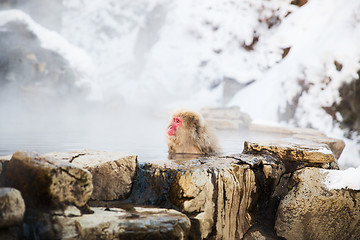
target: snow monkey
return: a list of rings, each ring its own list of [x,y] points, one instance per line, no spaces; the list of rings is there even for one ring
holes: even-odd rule
[[[180,153],[201,154],[212,154],[216,153],[220,150],[216,136],[212,128],[210,127],[199,113],[192,111],[183,109],[179,109],[173,113],[170,123],[167,130],[167,141],[170,154]]]

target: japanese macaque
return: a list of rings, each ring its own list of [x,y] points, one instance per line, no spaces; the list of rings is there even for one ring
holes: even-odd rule
[[[184,153],[193,154],[215,154],[220,150],[216,136],[213,130],[206,122],[200,114],[196,112],[182,109],[179,109],[173,113],[171,118],[171,122],[168,127],[167,132],[167,141],[170,154]]]

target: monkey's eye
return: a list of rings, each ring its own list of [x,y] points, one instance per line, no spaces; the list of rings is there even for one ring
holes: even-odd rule
[[[177,124],[181,124],[181,122],[180,118],[176,117],[173,119],[173,122]]]

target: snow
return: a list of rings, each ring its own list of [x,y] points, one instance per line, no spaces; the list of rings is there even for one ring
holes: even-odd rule
[[[326,173],[326,177],[325,184],[329,190],[336,189],[344,189],[346,188],[356,190],[360,190],[360,167],[356,168],[349,168],[345,170],[322,170],[323,173]]]
[[[92,62],[90,58],[85,51],[70,44],[67,40],[57,33],[53,31],[48,30],[43,27],[35,22],[33,20],[30,16],[19,10],[7,10],[5,11],[0,11],[0,26],[3,26],[7,23],[13,21],[18,21],[23,23],[27,26],[28,30],[34,33],[39,39],[42,47],[56,52],[60,54],[67,59],[71,66],[72,66],[76,69],[81,70],[85,72],[92,68]]]
[[[326,144],[325,146],[318,149],[317,152],[327,155],[333,155],[333,153],[327,146]]]
[[[134,97],[135,93],[141,92],[144,97],[144,103],[149,98],[163,102],[161,91],[170,95],[173,100],[180,101],[190,98],[196,98],[196,94],[202,90],[218,84],[226,76],[235,78],[243,82],[258,78],[262,75],[257,66],[263,69],[268,67],[268,61],[276,61],[270,52],[266,62],[262,54],[254,55],[240,46],[244,44],[250,45],[254,37],[254,31],[265,31],[268,26],[264,23],[259,23],[258,19],[266,18],[271,10],[281,9],[278,14],[282,16],[295,7],[287,2],[280,1],[270,4],[264,1],[225,2],[221,0],[213,1],[147,1],[135,0],[129,5],[108,1],[100,6],[92,2],[85,6],[91,14],[80,20],[81,24],[69,24],[78,20],[78,12],[68,13],[64,20],[64,25],[70,27],[63,29],[63,34],[70,37],[74,44],[85,47],[98,61],[99,66],[108,65],[110,60],[117,68],[104,82],[109,86],[120,85],[124,89],[121,93],[128,102],[139,101],[138,97]],[[98,15],[102,16],[105,11],[108,17],[103,19],[102,26],[113,29],[112,36],[104,36],[100,39],[87,38],[89,34],[102,33],[101,26],[90,24],[96,21]],[[106,22],[116,18],[122,20],[122,24],[116,27]],[[202,99],[202,105],[206,104],[207,99]],[[263,10],[263,4],[267,5],[267,11]],[[114,79],[115,74],[123,80]],[[74,34],[81,31],[82,35]],[[93,49],[94,45],[99,47]]]
[[[28,15],[22,11],[13,9],[13,10],[0,11],[0,27],[5,25],[9,22],[16,21],[24,23],[29,31],[33,32],[37,37],[40,41],[42,47],[53,51],[58,53],[66,59],[70,65],[80,73],[81,79],[77,84],[81,85],[81,84],[85,83],[89,84],[94,85],[94,83],[90,76],[91,76],[91,71],[94,67],[91,59],[85,51],[71,44],[57,32],[49,30],[43,27],[37,23]],[[100,94],[95,89],[92,94]]]
[[[289,54],[285,59],[264,73],[258,85],[240,92],[232,102],[232,104],[238,104],[255,118],[261,117],[258,110],[265,104],[269,107],[266,111],[273,114],[264,114],[274,121],[278,121],[277,111],[279,107],[284,110],[286,103],[290,103],[295,96],[301,92],[301,87],[298,83],[303,80],[305,84],[312,85],[308,92],[303,92],[299,101],[299,105],[295,117],[299,125],[304,127],[310,124],[314,127],[327,132],[331,131],[332,123],[330,115],[327,119],[321,106],[328,106],[339,101],[338,89],[341,84],[350,80],[355,76],[359,68],[359,57],[360,49],[357,43],[360,38],[360,27],[354,15],[359,13],[360,2],[356,1],[349,1],[349,5],[345,5],[338,1],[311,1],[284,19],[278,28],[268,34],[264,39],[271,45],[286,47],[291,47]],[[341,72],[336,71],[334,63],[335,59],[344,64]],[[249,98],[255,89],[259,89],[261,98]],[[252,105],[248,105],[249,99],[257,101]],[[332,79],[329,83],[323,83],[328,77]],[[270,94],[267,90],[272,89]]]
[[[77,69],[84,73],[84,79],[92,82],[98,91],[92,98],[106,97],[120,95],[128,105],[137,104],[158,110],[175,108],[179,106],[194,108],[222,105],[223,78],[230,77],[241,83],[255,82],[240,90],[226,106],[240,106],[241,110],[249,114],[254,121],[290,125],[298,127],[311,127],[325,132],[328,136],[342,139],[347,143],[338,164],[343,168],[360,166],[360,137],[355,134],[350,138],[344,138],[344,132],[322,108],[340,102],[339,87],[357,77],[357,72],[360,68],[360,5],[358,0],[339,1],[335,0],[310,0],[302,8],[291,4],[291,0],[248,0],[236,1],[214,0],[129,0],[121,1],[111,0],[99,1],[63,0],[64,7],[62,29],[61,33],[52,32],[43,28],[24,13],[14,10],[0,12],[0,25],[15,19],[27,23],[29,28],[39,37],[43,47],[59,52]],[[292,118],[285,122],[280,116],[293,102],[297,98],[297,107]],[[287,57],[282,57],[284,49],[291,47]],[[336,70],[335,61],[343,65],[341,71]],[[341,119],[341,114],[337,113],[336,118]]]

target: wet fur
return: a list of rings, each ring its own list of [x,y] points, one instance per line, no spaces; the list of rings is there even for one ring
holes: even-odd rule
[[[167,139],[169,151],[170,154],[179,153],[206,154],[212,154],[216,153],[220,150],[216,136],[213,129],[208,125],[201,115],[193,111],[192,111],[182,109],[175,111],[171,118],[171,119],[176,116],[182,118],[182,125],[176,130],[176,134],[172,136],[167,135]],[[171,125],[171,121],[169,125]]]

